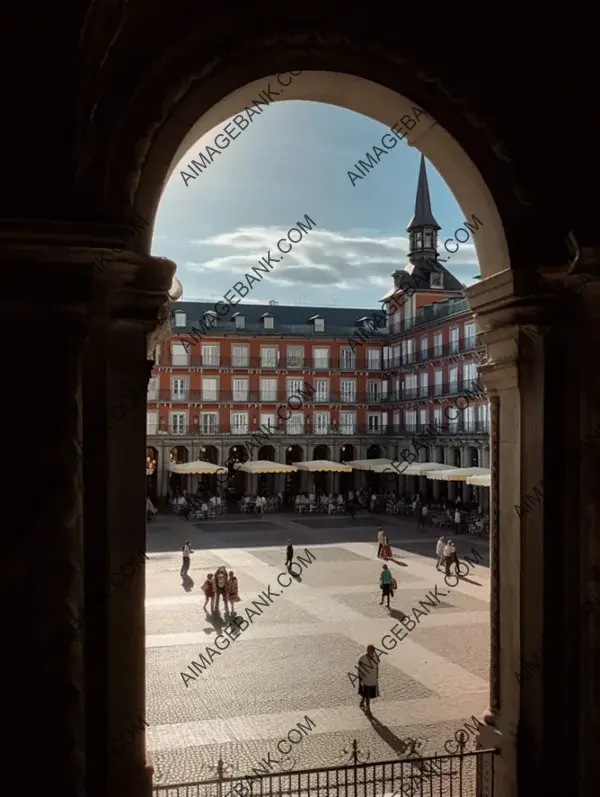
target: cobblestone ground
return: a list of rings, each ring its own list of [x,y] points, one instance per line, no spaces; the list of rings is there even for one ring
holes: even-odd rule
[[[146,601],[148,754],[155,771],[154,784],[168,797],[212,795],[213,787],[164,790],[164,786],[215,778],[219,758],[232,778],[251,773],[270,752],[274,772],[349,764],[353,740],[357,740],[360,761],[374,762],[405,758],[409,752],[402,740],[418,738],[421,757],[444,752],[444,743],[486,708],[488,700],[489,580],[487,541],[458,536],[459,557],[475,549],[483,559],[452,589],[435,568],[435,534],[416,530],[413,521],[382,516],[352,519],[270,515],[263,519],[231,517],[194,526],[176,517],[161,516],[149,526]],[[241,589],[237,614],[245,619],[247,606],[257,613],[247,627],[220,652],[213,645],[226,620],[205,615],[200,587],[206,575],[221,564],[237,573]],[[380,662],[380,698],[373,702],[371,720],[358,707],[359,698],[348,676],[369,642],[378,646],[393,626],[402,637],[400,621],[415,605],[423,611],[418,623]],[[381,521],[390,538],[395,560],[389,564],[399,587],[390,612],[379,604],[376,524]],[[288,587],[278,584],[288,537],[307,564]],[[186,591],[179,575],[183,540],[190,538],[194,551],[190,573],[195,585]],[[300,722],[309,727],[308,717],[314,723],[285,758],[276,746]],[[457,774],[452,781],[423,785],[423,793],[459,795]],[[187,667],[203,653],[209,664],[186,683],[180,673],[195,674]],[[473,762],[465,763],[463,795],[474,794]],[[384,781],[357,793],[380,795],[392,793]],[[251,605],[270,584],[273,596],[267,607]],[[418,606],[437,587],[439,599],[434,608]],[[294,784],[294,775],[284,790],[307,793],[306,785]],[[473,733],[467,729],[468,748],[473,749]],[[321,782],[319,793],[330,792]]]

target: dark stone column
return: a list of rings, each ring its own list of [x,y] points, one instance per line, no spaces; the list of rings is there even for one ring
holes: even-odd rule
[[[89,284],[81,270],[68,264],[44,232],[34,233],[31,224],[26,235],[0,225],[0,259],[5,281],[5,296],[0,303],[3,337],[6,343],[4,432],[5,464],[2,487],[5,507],[1,584],[3,613],[3,721],[7,731],[3,745],[4,760],[17,768],[27,755],[32,763],[17,777],[21,786],[10,785],[11,772],[6,773],[7,790],[41,794],[50,790],[67,797],[80,797],[84,791],[84,687],[81,636],[74,626],[81,613],[82,589],[82,509],[80,459],[80,370],[85,342]]]
[[[149,722],[145,710],[145,618],[146,482],[145,467],[147,387],[153,363],[148,357],[149,338],[159,323],[159,312],[165,303],[175,267],[169,260],[121,255],[97,277],[97,305],[84,365],[83,450],[85,484],[86,679],[94,688],[89,690],[87,703],[88,765],[88,795],[150,797],[152,770],[146,765],[144,729]]]
[[[535,797],[545,795],[562,779],[557,762],[557,749],[564,758],[564,773],[568,768],[566,731],[561,727],[568,714],[561,699],[560,681],[568,678],[568,670],[558,665],[568,644],[561,636],[561,617],[568,602],[564,589],[564,567],[569,556],[564,546],[567,484],[574,479],[566,443],[568,383],[566,377],[568,355],[565,334],[571,319],[569,304],[536,278],[514,272],[502,272],[468,289],[467,294],[487,343],[489,360],[481,369],[491,403],[492,438],[491,541],[491,647],[490,704],[478,736],[478,747],[496,747],[499,751],[495,767],[495,797],[514,797],[523,793]]]

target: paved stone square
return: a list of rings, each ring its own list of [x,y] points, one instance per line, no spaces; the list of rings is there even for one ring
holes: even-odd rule
[[[155,770],[155,786],[216,778],[214,769],[220,756],[234,775],[250,772],[307,715],[316,726],[294,747],[285,766],[300,769],[348,764],[351,741],[356,738],[363,756],[372,761],[399,758],[405,737],[421,739],[420,755],[443,752],[444,744],[474,714],[479,717],[488,704],[489,606],[488,543],[472,537],[458,537],[459,557],[476,548],[483,560],[451,590],[435,567],[435,533],[416,531],[414,521],[397,518],[301,518],[284,514],[258,519],[236,516],[192,525],[177,517],[161,516],[149,525],[146,599],[148,755]],[[185,685],[181,675],[202,654],[224,627],[204,613],[201,586],[207,573],[222,564],[237,573],[240,589],[239,616],[246,617],[245,610],[270,585],[277,597],[223,650],[213,655],[212,663]],[[381,648],[381,639],[438,586],[439,602],[380,662],[380,698],[372,703],[373,721],[358,708],[359,698],[348,677],[369,642]],[[390,538],[395,560],[389,564],[399,587],[390,612],[379,604],[376,524],[381,520]],[[288,537],[307,563],[298,579],[284,589],[276,581],[284,570],[285,546]],[[190,539],[194,550],[190,573],[195,585],[186,593],[179,576],[183,540]],[[306,547],[316,559],[312,562],[303,552]]]

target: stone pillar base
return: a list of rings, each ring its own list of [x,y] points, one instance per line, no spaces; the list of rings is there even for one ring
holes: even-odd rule
[[[476,749],[497,749],[498,753],[493,758],[493,770],[491,762],[483,763],[482,770],[479,774],[477,782],[477,797],[485,797],[490,793],[497,797],[517,797],[518,793],[515,777],[517,771],[516,762],[516,739],[509,733],[503,733],[493,726],[487,725],[480,725],[476,739]],[[493,792],[490,786],[493,777]]]

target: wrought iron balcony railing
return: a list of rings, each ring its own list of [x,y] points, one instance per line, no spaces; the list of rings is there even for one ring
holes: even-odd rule
[[[457,423],[398,425],[373,426],[366,424],[344,426],[314,427],[308,423],[302,428],[281,426],[275,427],[261,427],[257,424],[235,427],[228,425],[209,425],[187,424],[162,425],[147,429],[147,437],[162,436],[202,436],[206,437],[227,436],[252,436],[265,441],[270,437],[329,435],[346,436],[362,435],[371,436],[443,436],[484,436],[489,434],[489,422],[461,422],[459,418]]]
[[[178,391],[163,389],[148,394],[148,402],[220,404],[246,404],[285,405],[292,396],[295,405],[301,402],[295,409],[299,409],[306,404],[315,405],[328,405],[332,404],[378,406],[388,409],[394,405],[409,401],[440,399],[463,396],[475,399],[485,400],[485,389],[480,381],[463,380],[459,383],[451,383],[430,384],[412,388],[404,388],[398,394],[394,393],[384,395],[375,393],[338,393],[322,394],[312,393],[309,387],[304,386],[299,390],[291,394],[284,390],[266,394],[259,391],[250,391],[246,393],[230,391],[209,392],[200,390],[188,390]]]

